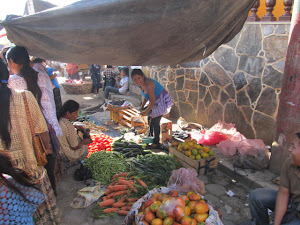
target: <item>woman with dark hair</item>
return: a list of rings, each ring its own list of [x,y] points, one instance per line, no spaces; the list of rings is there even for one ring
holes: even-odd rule
[[[48,154],[50,153],[49,138],[47,130],[47,125],[39,106],[35,98],[31,92],[24,90],[22,91],[10,89],[7,84],[8,77],[9,77],[6,65],[0,59],[0,103],[1,107],[0,114],[0,149],[3,149],[9,152],[13,163],[17,168],[25,170],[31,173],[37,179],[41,178],[40,182],[38,186],[43,193],[46,194],[46,201],[39,207],[35,216],[37,220],[37,224],[46,224],[46,220],[52,224],[56,224],[60,221],[59,214],[56,204],[56,200],[47,174],[44,167],[37,165],[37,162],[32,141],[32,137],[30,128],[25,108],[25,104],[23,96],[24,94],[26,97],[32,121],[34,132],[42,137],[42,140]]]
[[[27,172],[21,169],[14,167],[7,151],[0,150],[0,197],[1,195],[0,208],[3,209],[0,213],[0,224],[19,224],[34,225],[33,216],[39,205],[45,201],[45,194],[37,188],[38,182]],[[8,210],[3,210],[6,208]]]
[[[146,77],[141,69],[134,69],[131,74],[131,77],[134,83],[141,89],[141,93],[144,98],[142,105],[140,109],[142,117],[148,115],[148,119],[150,126],[150,130],[149,135],[154,137],[153,143],[151,147],[155,148],[159,146],[160,125],[160,121],[162,116],[168,114],[173,104],[173,102],[168,92],[164,88],[161,84],[154,80]],[[149,101],[149,103],[145,109],[144,108]]]
[[[36,98],[41,107],[43,113],[47,122],[52,126],[58,136],[62,135],[62,132],[57,120],[56,115],[56,111],[51,81],[47,74],[35,71],[30,65],[30,60],[29,55],[27,51],[24,47],[16,46],[9,49],[6,55],[8,64],[14,75],[9,76],[8,85],[11,89],[23,90],[27,90],[31,91]]]
[[[58,120],[63,132],[63,136],[59,137],[61,147],[61,151],[63,155],[63,159],[65,163],[66,168],[76,164],[82,159],[86,157],[88,153],[87,144],[90,144],[92,141],[89,134],[86,130],[79,126],[75,126],[69,121],[75,121],[78,116],[79,106],[77,102],[72,100],[68,100],[68,101],[64,103],[61,110],[58,114]],[[77,131],[81,131],[83,135],[80,136]]]
[[[30,59],[27,50],[23,47],[19,46],[15,46],[10,48],[6,55],[9,67],[14,74],[10,76],[8,81],[8,85],[11,89],[22,90],[27,90],[31,91],[36,98],[40,106],[47,123],[51,142],[50,148],[51,146],[52,154],[47,155],[48,164],[44,167],[46,168],[53,188],[56,193],[56,184],[59,177],[61,173],[59,166],[59,162],[57,162],[57,155],[59,151],[59,142],[57,136],[62,135],[62,131],[59,125],[56,115],[56,110],[51,82],[48,74],[42,71],[37,72],[31,67],[30,63]]]

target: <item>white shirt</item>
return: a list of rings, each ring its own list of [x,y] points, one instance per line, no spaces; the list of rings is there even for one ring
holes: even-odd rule
[[[53,93],[52,84],[52,83],[47,73],[45,73],[39,72],[38,76],[38,80],[37,82],[42,92],[41,101],[42,111],[47,122],[52,125],[52,126],[55,131],[57,136],[61,136],[62,134],[62,130],[58,122],[56,115],[56,111]],[[9,78],[8,83],[8,87],[12,89],[21,90],[27,90],[27,84],[24,78],[20,76],[16,75],[11,75]]]
[[[122,94],[126,94],[127,93],[129,80],[128,76],[124,76],[120,81],[121,88],[119,88],[119,92]]]

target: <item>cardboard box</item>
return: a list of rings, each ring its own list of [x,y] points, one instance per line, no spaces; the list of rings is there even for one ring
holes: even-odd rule
[[[218,156],[212,156],[205,158],[200,159],[198,160],[194,160],[188,157],[179,151],[174,148],[170,146],[169,148],[169,152],[175,156],[175,160],[176,159],[181,163],[183,167],[188,168],[192,168],[196,170],[198,174],[204,175],[205,174],[213,170],[218,167],[218,164],[219,160]]]
[[[162,116],[160,123],[160,143],[171,142],[172,140],[172,121],[169,120],[163,117]]]

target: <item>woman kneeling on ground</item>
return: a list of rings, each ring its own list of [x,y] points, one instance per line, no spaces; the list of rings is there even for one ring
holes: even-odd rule
[[[59,137],[60,144],[61,148],[62,156],[66,168],[77,164],[81,160],[85,158],[88,154],[87,145],[91,143],[92,141],[88,133],[82,127],[76,126],[76,127],[69,121],[75,121],[78,116],[79,108],[79,103],[73,100],[69,100],[64,103],[58,115],[58,120],[63,132],[63,136]],[[78,130],[84,133],[82,138],[78,134]]]

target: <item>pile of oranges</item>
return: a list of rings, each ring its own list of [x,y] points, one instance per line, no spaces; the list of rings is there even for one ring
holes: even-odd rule
[[[214,153],[208,146],[202,146],[201,144],[197,144],[197,141],[194,139],[185,139],[185,142],[181,143],[179,143],[175,141],[172,144],[173,147],[187,156],[194,160],[198,160],[202,158],[206,158],[215,154]]]
[[[146,225],[204,225],[205,220],[208,218],[209,208],[206,202],[202,199],[200,195],[196,193],[191,191],[184,195],[178,196],[178,191],[172,191],[168,194],[159,194],[157,193],[153,194],[152,198],[143,204],[139,211],[139,215],[143,218],[142,222]]]

